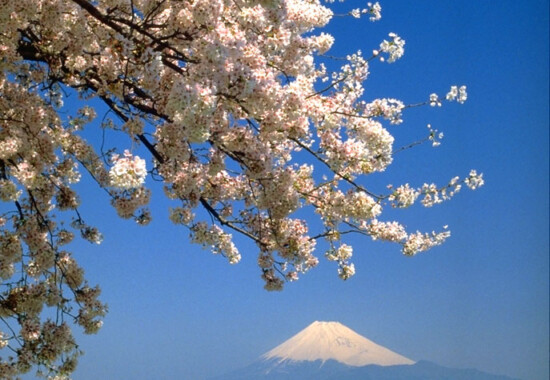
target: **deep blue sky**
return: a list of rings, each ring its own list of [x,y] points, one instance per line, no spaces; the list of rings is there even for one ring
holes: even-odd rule
[[[343,55],[359,49],[369,53],[391,31],[406,39],[405,58],[391,65],[373,62],[365,98],[394,97],[410,103],[426,100],[431,91],[444,95],[451,85],[468,85],[469,99],[464,105],[446,103],[440,110],[427,107],[406,112],[404,124],[390,128],[400,146],[424,136],[427,122],[446,134],[441,147],[424,146],[400,153],[386,173],[372,177],[373,183],[446,183],[453,175],[466,175],[472,167],[484,173],[486,185],[475,193],[465,189],[452,201],[427,210],[421,207],[386,214],[405,223],[411,229],[432,230],[448,224],[453,234],[446,244],[414,258],[402,257],[397,246],[354,237],[356,276],[345,283],[337,278],[335,264],[322,259],[319,266],[280,293],[264,292],[256,264],[257,249],[247,241],[238,240],[243,259],[236,267],[189,243],[187,230],[170,225],[166,217],[169,205],[158,188],[154,195],[154,220],[148,228],[138,228],[131,222],[118,220],[102,193],[89,191],[95,200],[84,200],[83,211],[87,221],[102,227],[106,239],[101,246],[79,245],[77,255],[92,283],[100,283],[111,310],[99,335],[79,339],[86,352],[73,379],[200,379],[243,366],[316,320],[336,320],[374,341],[412,359],[432,361],[445,366],[470,367],[529,380],[548,379],[549,347],[548,132],[549,128],[548,93],[548,1],[382,1],[383,19],[377,23],[349,18],[335,19],[328,30],[337,37],[332,54]],[[342,5],[348,9],[365,5],[363,1],[349,1]]]

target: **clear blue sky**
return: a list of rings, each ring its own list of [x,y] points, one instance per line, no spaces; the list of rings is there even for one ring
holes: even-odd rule
[[[427,145],[399,154],[386,174],[371,178],[375,182],[421,184],[425,181],[443,183],[455,175],[466,175],[472,167],[484,173],[486,185],[474,193],[465,189],[452,201],[427,210],[419,207],[390,214],[412,229],[432,230],[448,223],[453,235],[446,244],[414,258],[402,257],[397,246],[354,237],[357,275],[345,283],[337,278],[335,264],[322,259],[319,266],[280,293],[264,292],[256,263],[257,250],[250,242],[239,240],[243,261],[235,267],[189,243],[187,230],[170,225],[166,218],[169,204],[155,188],[152,224],[145,229],[118,219],[102,192],[88,192],[96,198],[84,200],[83,216],[103,229],[105,240],[101,246],[77,245],[77,255],[92,283],[100,283],[111,310],[99,335],[79,339],[85,354],[73,379],[199,379],[244,366],[315,320],[336,320],[374,341],[412,359],[425,360],[452,367],[470,367],[529,380],[548,380],[549,350],[549,262],[548,213],[549,103],[548,1],[381,1],[384,16],[380,22],[336,18],[328,29],[336,38],[333,54],[342,56],[359,48],[368,53],[391,31],[406,39],[405,57],[392,65],[373,63],[365,98],[395,97],[409,103],[425,100],[432,91],[444,95],[451,85],[468,85],[469,98],[465,105],[447,104],[440,109],[426,108],[409,110],[402,125],[390,128],[400,146],[425,135],[427,122],[446,134],[442,145],[435,150]],[[346,1],[347,8],[363,6],[366,1]]]

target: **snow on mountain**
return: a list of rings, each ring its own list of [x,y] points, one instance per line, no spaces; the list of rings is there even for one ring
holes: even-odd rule
[[[340,363],[356,367],[374,364],[379,366],[406,365],[414,364],[415,362],[371,341],[338,322],[323,322],[315,321],[303,330],[277,347],[262,355],[262,359],[280,363],[284,361],[321,361],[334,360]]]

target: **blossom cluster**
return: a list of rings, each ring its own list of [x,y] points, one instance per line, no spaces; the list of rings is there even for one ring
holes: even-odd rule
[[[425,233],[417,232],[409,235],[403,245],[403,249],[402,250],[403,254],[410,256],[414,255],[419,252],[425,251],[435,246],[440,245],[451,235],[450,231],[444,231],[439,233],[433,232],[429,234]]]
[[[98,229],[85,223],[78,213],[80,199],[73,186],[80,181],[82,166],[90,171],[99,183],[106,183],[107,173],[92,147],[74,133],[93,118],[92,108],[83,108],[73,119],[63,121],[56,108],[63,102],[62,91],[52,83],[47,84],[49,93],[40,93],[37,84],[45,80],[44,71],[25,62],[13,51],[10,38],[20,38],[19,30],[13,34],[12,27],[24,29],[23,21],[28,11],[31,18],[36,16],[34,4],[9,2],[0,12],[11,11],[14,18],[5,23],[6,18],[2,17],[2,27],[6,26],[6,33],[0,37],[0,142],[0,198],[3,203],[0,221],[0,315],[2,322],[0,337],[0,349],[10,350],[10,356],[2,354],[0,361],[0,377],[8,380],[37,367],[45,377],[51,374],[67,375],[74,371],[80,352],[71,332],[72,321],[89,333],[95,332],[106,312],[105,305],[99,301],[99,287],[85,302],[75,299],[89,287],[84,276],[84,271],[66,248],[78,231],[84,239],[97,243],[101,242],[101,234]],[[73,213],[72,217],[63,218],[64,213]],[[47,5],[43,12],[52,14]]]
[[[466,92],[467,86],[463,85],[459,87],[453,84],[450,89],[445,98],[448,101],[456,101],[461,104],[465,103],[467,99],[467,90]],[[429,102],[430,106],[434,107],[436,106],[441,107],[442,105],[441,99],[438,94],[432,93],[429,97]]]
[[[411,206],[415,202],[418,197],[420,193],[417,189],[411,188],[408,183],[398,187],[394,191],[388,198],[394,207],[405,208]]]
[[[483,174],[478,174],[475,170],[471,170],[468,177],[461,180],[458,176],[453,177],[445,186],[438,186],[434,183],[424,183],[420,188],[412,188],[408,183],[400,186],[394,189],[390,184],[389,188],[393,190],[388,199],[393,207],[402,208],[406,208],[412,206],[421,195],[422,197],[421,202],[423,206],[430,207],[448,200],[455,196],[462,188],[462,184],[466,184],[468,188],[474,190],[484,185]]]
[[[464,181],[464,182],[470,189],[474,190],[484,185],[483,174],[478,174],[477,171],[472,169],[469,174],[469,175]]]
[[[467,97],[466,86],[463,85],[459,87],[457,86],[451,86],[451,87],[450,91],[446,94],[446,99],[450,101],[456,100],[458,103],[463,104],[467,99]]]
[[[198,222],[191,230],[192,232],[192,241],[205,247],[211,247],[213,253],[223,255],[228,259],[229,263],[234,264],[240,262],[241,256],[233,242],[231,234],[225,233],[219,226],[215,225],[208,227],[206,223],[202,222]]]
[[[122,158],[117,154],[113,155],[112,160],[114,164],[110,170],[109,175],[111,183],[111,186],[121,189],[131,189],[139,187],[144,183],[147,173],[145,161],[138,156],[134,156],[126,149]]]
[[[355,18],[359,18],[364,14],[368,14],[369,16],[369,20],[373,22],[381,19],[381,13],[382,9],[380,4],[377,2],[373,3],[369,2],[367,4],[367,8],[356,8],[351,11],[350,10],[350,15]]]
[[[379,51],[388,54],[387,62],[392,63],[396,61],[401,58],[404,54],[404,49],[405,41],[401,38],[395,33],[389,33],[390,40],[384,40],[380,45]],[[385,59],[384,57],[380,57],[380,60],[384,61]],[[378,55],[378,51],[376,51],[375,55]]]
[[[346,244],[341,244],[338,248],[334,249],[334,248],[327,252],[325,256],[329,260],[333,261],[337,261],[339,265],[338,272],[340,279],[347,280],[355,274],[355,267],[353,263],[348,263],[352,256],[353,248]]]
[[[382,222],[374,219],[368,223],[364,222],[361,227],[369,233],[373,240],[380,240],[392,242],[401,242],[407,239],[408,235],[405,229],[402,225],[395,221],[391,222]]]

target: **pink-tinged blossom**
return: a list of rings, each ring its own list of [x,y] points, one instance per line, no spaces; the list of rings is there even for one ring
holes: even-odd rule
[[[372,117],[382,117],[385,119],[389,120],[391,124],[398,124],[402,123],[402,112],[404,108],[404,103],[396,99],[389,99],[385,98],[383,99],[377,99],[371,102],[364,105],[364,111],[367,116]]]
[[[7,138],[1,141],[0,142],[0,159],[4,159],[2,160],[8,159],[16,154],[19,150],[21,146],[21,142],[18,138],[14,137],[7,137]]]
[[[373,240],[380,240],[392,242],[396,243],[403,241],[407,238],[407,234],[404,227],[400,224],[394,221],[392,222],[383,222],[373,219],[370,223],[364,222],[361,226],[362,229],[366,230]]]

